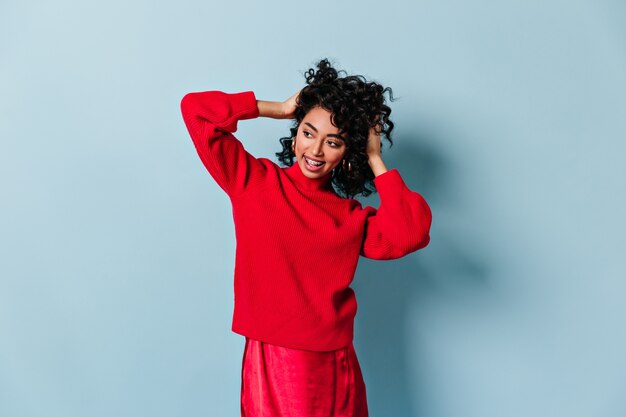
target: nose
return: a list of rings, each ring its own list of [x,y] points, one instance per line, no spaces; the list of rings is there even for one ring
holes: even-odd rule
[[[313,149],[313,154],[317,156],[321,155],[322,152],[321,152],[323,144],[323,142],[321,139],[320,141],[316,141],[318,142],[313,146],[312,151]]]

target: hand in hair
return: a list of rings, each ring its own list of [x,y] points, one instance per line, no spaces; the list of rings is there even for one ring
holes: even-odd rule
[[[381,155],[382,144],[381,139],[381,127],[379,123],[377,118],[376,124],[369,129],[368,141],[366,151],[368,157],[377,156]]]
[[[295,110],[297,106],[296,98],[299,96],[300,92],[299,90],[285,101],[283,103],[283,112],[284,118],[289,119],[294,118],[295,116]]]
[[[296,103],[296,97],[300,94],[300,90],[284,102],[276,101],[257,100],[257,105],[260,117],[267,117],[277,119],[289,119],[295,117],[294,113],[297,106]]]

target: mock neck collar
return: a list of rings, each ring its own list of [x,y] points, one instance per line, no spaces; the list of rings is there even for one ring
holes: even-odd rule
[[[331,190],[332,186],[331,184],[332,172],[327,173],[324,177],[312,178],[307,177],[303,172],[297,160],[292,165],[283,169],[286,173],[297,185],[300,188],[308,190]]]

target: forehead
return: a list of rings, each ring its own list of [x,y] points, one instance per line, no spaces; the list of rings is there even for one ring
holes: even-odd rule
[[[301,125],[304,127],[311,127],[310,125],[317,129],[318,133],[327,134],[339,134],[340,132],[339,128],[332,124],[331,119],[331,112],[327,111],[327,110],[320,107],[314,107],[306,114],[302,121]]]

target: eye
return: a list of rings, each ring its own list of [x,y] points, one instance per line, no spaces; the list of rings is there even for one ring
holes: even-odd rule
[[[306,136],[304,137],[309,137],[306,135],[310,135],[310,132],[309,132],[305,130],[304,132],[303,130],[303,134]]]
[[[333,145],[333,147],[340,147],[340,146],[337,142],[333,141],[329,141],[329,143]]]

